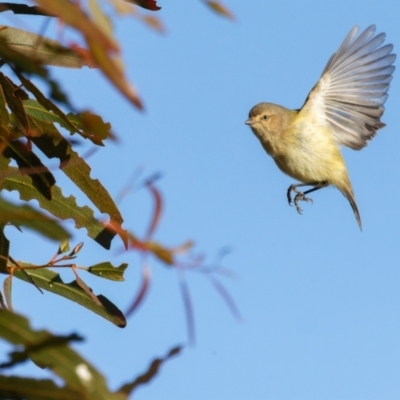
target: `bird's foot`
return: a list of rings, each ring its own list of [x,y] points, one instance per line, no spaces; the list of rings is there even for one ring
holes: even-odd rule
[[[294,197],[294,201],[293,201],[297,211],[300,214],[302,214],[302,210],[298,203],[300,201],[304,201],[313,203],[313,200],[310,198],[306,197],[304,193],[299,191],[296,191],[296,196]]]
[[[297,187],[299,185],[293,184],[288,189],[287,193],[287,197],[289,205],[290,205],[294,204],[298,213],[302,215],[302,210],[298,203],[299,203],[299,201],[313,202],[311,198],[306,197],[304,193],[298,190]],[[294,198],[293,200],[291,194],[292,190],[296,194]]]

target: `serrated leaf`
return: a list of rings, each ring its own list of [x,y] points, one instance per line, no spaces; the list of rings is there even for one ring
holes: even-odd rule
[[[45,290],[59,295],[75,302],[99,315],[113,323],[117,326],[122,328],[126,326],[126,321],[122,312],[104,296],[98,294],[99,305],[74,281],[68,283],[64,283],[59,274],[46,268],[42,268],[38,269],[23,269],[35,283],[39,287]],[[14,272],[14,276],[27,282],[30,282],[27,276],[21,270],[15,269]],[[18,264],[23,267],[34,266],[26,263],[20,263]]]
[[[52,200],[50,201],[38,193],[28,178],[19,174],[17,168],[9,167],[7,178],[0,182],[0,188],[10,191],[17,190],[20,196],[20,199],[26,201],[37,200],[41,208],[46,210],[61,220],[74,219],[76,229],[86,228],[89,236],[105,248],[109,249],[113,238],[115,234],[106,229],[103,224],[94,218],[94,212],[87,206],[80,207],[76,204],[76,200],[74,196],[65,197],[62,193],[61,189],[57,186],[53,187]]]
[[[77,132],[83,137],[90,140],[97,145],[103,145],[102,140],[115,136],[114,135],[111,130],[111,124],[103,121],[101,117],[88,111],[84,111],[79,114],[70,113],[66,115],[61,112],[62,114],[53,112],[51,107],[42,100],[38,101],[31,99],[23,101],[23,103],[30,125],[31,131],[30,133],[35,137],[41,136],[41,134],[48,133],[52,126],[46,126],[40,123],[51,124],[56,123],[67,130],[72,134]],[[41,104],[42,103],[46,104],[46,107]]]
[[[28,205],[22,205],[22,206],[13,204],[1,198],[0,199],[0,224],[11,223],[17,226],[23,226],[39,233],[49,238],[58,241],[70,237],[69,233],[55,221],[44,214],[34,209]]]
[[[49,115],[48,113],[40,112],[40,109],[30,110],[37,113],[39,121],[43,119],[47,122],[58,122],[62,126],[68,130],[71,134],[78,133],[83,137],[91,140],[95,144],[100,144],[97,138],[90,135],[86,134],[77,128],[61,109],[45,96],[43,94],[33,83],[22,75],[19,71],[14,69],[15,74],[17,75],[21,82],[25,87],[29,91],[34,95],[38,103],[46,110],[52,112],[53,116]],[[25,111],[26,109],[25,104],[30,105],[35,104],[33,99],[24,99],[27,103],[23,104]],[[48,121],[51,117],[54,121]],[[54,118],[58,116],[58,119]]]
[[[94,114],[89,111],[84,111],[79,114],[74,114],[70,113],[66,116],[73,122],[75,126],[79,127],[86,135],[90,135],[91,138],[95,137],[100,140],[104,140],[110,137],[115,137],[111,130],[111,124],[107,122],[104,122],[101,116]],[[98,140],[95,144],[99,144]]]
[[[74,391],[78,393],[75,399],[86,400],[122,400],[121,396],[112,393],[107,389],[105,378],[86,360],[70,347],[66,341],[67,337],[55,336],[44,330],[33,330],[30,326],[28,320],[23,316],[0,309],[0,337],[19,347],[22,347],[24,352],[38,365],[47,368],[63,380],[68,389],[67,393]],[[80,337],[74,334],[69,336],[72,339]],[[44,400],[41,396],[34,399]]]
[[[123,276],[124,272],[128,266],[125,262],[118,267],[114,267],[110,262],[102,262],[104,263],[99,263],[88,268],[88,272],[94,275],[107,279],[115,281],[125,281]]]
[[[3,151],[3,155],[16,161],[20,172],[23,175],[29,175],[33,185],[46,199],[51,200],[52,196],[51,190],[55,183],[54,177],[45,165],[43,165],[40,159],[37,155],[21,142],[17,140],[8,142],[7,148]]]
[[[72,150],[71,145],[63,137],[52,124],[47,124],[35,121],[39,129],[46,134],[36,137],[31,138],[35,145],[49,158],[58,158],[60,161],[61,169],[68,177],[92,202],[98,209],[102,213],[108,214],[111,220],[121,227],[123,220],[122,216],[113,199],[98,179],[94,179],[90,177],[91,168],[82,157]]]

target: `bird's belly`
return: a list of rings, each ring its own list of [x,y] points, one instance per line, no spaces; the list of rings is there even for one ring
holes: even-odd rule
[[[335,144],[319,131],[318,134],[314,131],[309,133],[306,137],[298,135],[295,136],[296,140],[286,147],[285,151],[273,157],[275,162],[282,172],[302,182],[318,182],[327,181],[333,183],[346,171],[345,163],[339,150]]]
[[[286,156],[282,157],[275,157],[274,161],[281,171],[299,181],[304,182],[319,182],[327,180],[326,166],[321,163],[320,164],[320,160],[315,161],[315,160],[308,158],[297,157],[291,158]]]

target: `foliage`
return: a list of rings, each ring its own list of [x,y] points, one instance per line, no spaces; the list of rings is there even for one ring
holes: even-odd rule
[[[64,381],[64,387],[57,386],[51,379],[37,380],[16,376],[0,377],[0,398],[53,399],[123,399],[128,397],[137,386],[152,379],[163,362],[180,352],[180,346],[174,348],[163,358],[154,360],[146,372],[113,393],[107,387],[103,376],[69,346],[71,342],[83,340],[79,335],[55,336],[45,331],[32,330],[26,318],[12,311],[12,279],[16,278],[77,303],[120,327],[127,325],[124,314],[106,296],[94,294],[79,275],[82,271],[116,282],[123,282],[127,263],[116,267],[109,261],[84,267],[76,265],[74,261],[83,245],[79,244],[70,251],[69,242],[71,236],[62,222],[72,218],[76,229],[85,228],[89,237],[105,249],[110,249],[112,240],[118,235],[126,249],[152,255],[167,265],[182,268],[196,268],[202,264],[194,259],[182,264],[178,257],[192,246],[189,242],[173,249],[150,240],[159,222],[162,208],[162,199],[154,183],[156,179],[149,179],[145,185],[153,197],[155,206],[147,233],[142,240],[123,228],[123,218],[114,200],[100,181],[91,177],[91,169],[85,159],[74,149],[81,140],[89,140],[95,148],[102,148],[115,137],[110,124],[88,110],[77,110],[60,84],[51,77],[48,66],[79,68],[86,66],[99,69],[115,88],[137,109],[142,109],[142,102],[135,88],[126,80],[118,43],[113,34],[111,22],[98,0],[83,2],[64,0],[36,0],[36,6],[6,2],[0,3],[0,12],[10,11],[16,14],[45,16],[58,19],[63,26],[71,28],[82,35],[84,48],[74,43],[65,43],[10,26],[0,25],[0,66],[8,66],[7,72],[0,72],[0,191],[17,192],[21,203],[15,204],[0,196],[0,272],[6,275],[0,300],[0,337],[14,346],[8,361],[1,364],[0,368],[9,368],[30,359],[41,368],[47,368]],[[10,244],[4,232],[6,225],[14,225],[17,229],[26,228],[59,243],[58,251],[47,263],[40,265],[14,259],[10,253]],[[109,0],[118,13],[128,13],[151,28],[163,32],[163,25],[159,19],[148,13],[143,13],[140,8],[155,12],[161,9],[154,0]],[[52,159],[59,159],[59,169],[93,205],[78,205],[75,197],[64,195],[48,163]],[[143,268],[143,283],[130,308],[130,312],[134,311],[145,295],[150,280],[146,263]],[[219,2],[203,1],[208,7],[221,15],[232,19],[233,15]],[[237,310],[226,292],[215,278],[209,278],[236,315]],[[66,284],[55,270],[68,267],[73,273],[75,280]],[[184,282],[182,288],[189,320],[192,320],[190,301]],[[95,217],[96,213],[109,215],[106,221]],[[48,90],[48,96],[40,89],[37,81]],[[32,205],[34,199],[39,207]]]

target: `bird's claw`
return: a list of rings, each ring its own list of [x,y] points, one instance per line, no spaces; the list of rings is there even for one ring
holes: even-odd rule
[[[313,203],[313,201],[312,199],[305,196],[304,193],[300,192],[297,192],[296,196],[294,197],[294,201],[293,201],[297,211],[300,214],[302,214],[302,210],[298,203],[300,201],[304,201]]]
[[[291,206],[293,202],[291,195],[292,190],[293,191],[297,193],[298,193],[298,192],[295,187],[296,186],[292,185],[288,188],[287,193],[287,197],[289,205]]]
[[[296,188],[296,185],[291,185],[288,189],[287,193],[287,197],[289,205],[295,204],[294,205],[298,213],[302,215],[302,210],[298,203],[300,202],[298,201],[304,201],[313,203],[313,199],[306,197],[304,193],[300,191]],[[292,191],[296,193],[293,200],[291,194]]]

